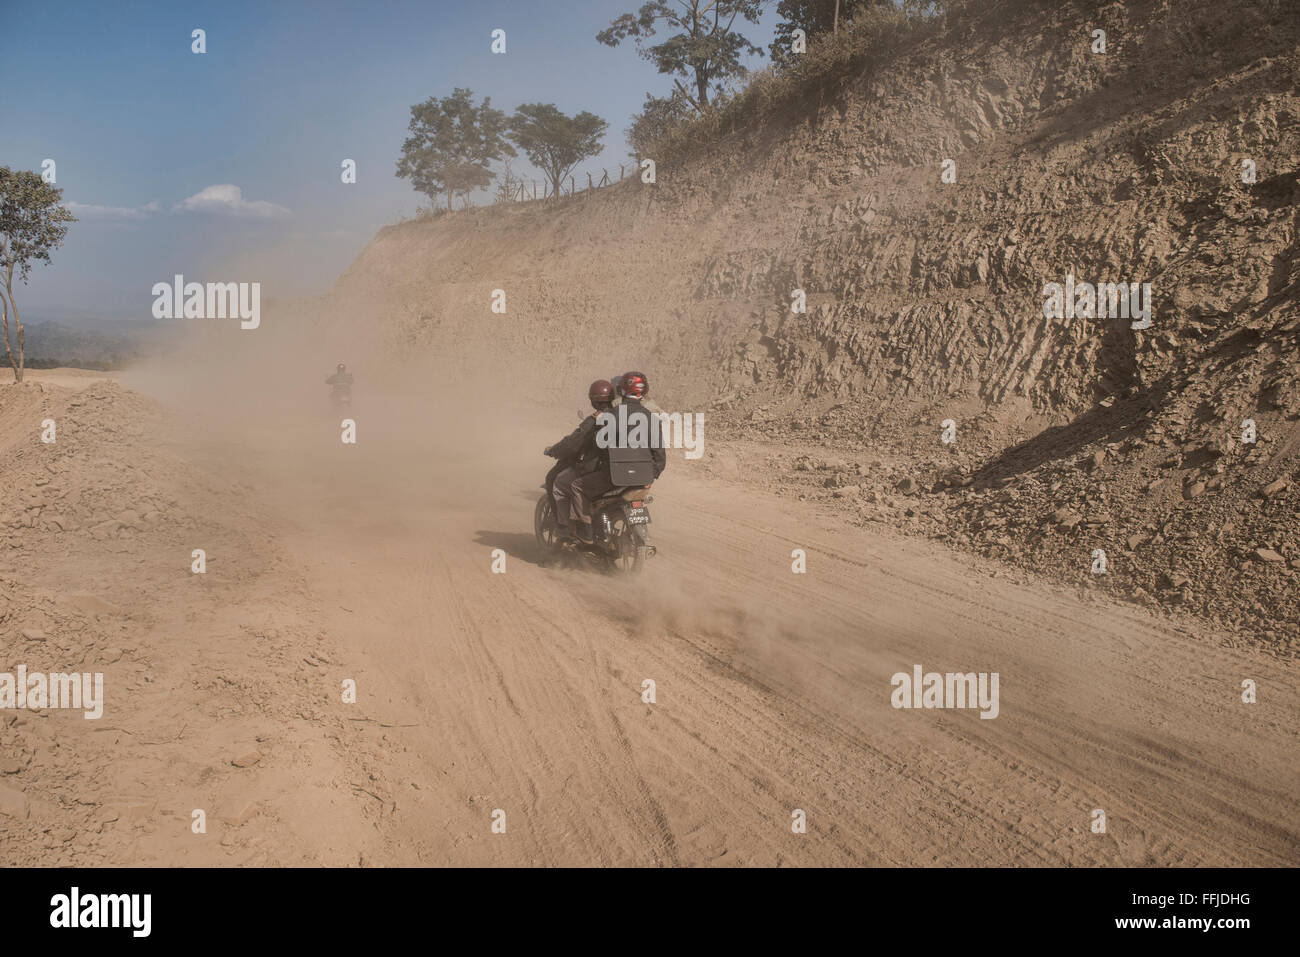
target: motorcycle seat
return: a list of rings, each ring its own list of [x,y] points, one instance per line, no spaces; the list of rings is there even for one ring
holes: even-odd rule
[[[621,500],[629,502],[634,502],[638,501],[644,504],[653,501],[652,497],[648,493],[650,485],[643,486],[632,486],[613,489],[601,496],[594,504],[599,505],[612,503]]]

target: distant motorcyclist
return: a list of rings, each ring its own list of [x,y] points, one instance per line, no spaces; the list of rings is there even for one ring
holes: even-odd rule
[[[334,374],[330,376],[324,381],[331,386],[350,388],[354,381],[353,375],[348,372],[344,363],[339,363]]]
[[[572,543],[575,537],[572,529],[570,512],[574,502],[573,483],[583,476],[607,466],[607,459],[596,443],[598,428],[597,417],[603,412],[610,412],[615,394],[612,384],[607,380],[595,380],[589,387],[589,399],[593,410],[573,432],[545,450],[544,454],[556,458],[563,467],[554,477],[551,483],[551,492],[555,507],[556,540],[559,544]]]
[[[331,397],[336,404],[351,401],[351,390],[354,380],[353,374],[348,372],[344,363],[339,363],[334,374],[325,379],[326,384],[331,386]]]

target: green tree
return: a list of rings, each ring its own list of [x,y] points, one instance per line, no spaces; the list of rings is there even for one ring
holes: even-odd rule
[[[722,81],[745,74],[746,70],[740,61],[743,55],[763,55],[763,51],[733,28],[738,17],[756,24],[768,0],[649,0],[636,14],[624,13],[596,36],[599,42],[614,47],[628,37],[634,37],[640,56],[655,63],[660,73],[674,75],[674,83],[679,93],[701,113],[709,107],[709,90],[721,91]],[[676,32],[659,44],[645,44],[661,25]],[[694,94],[676,77],[684,77],[694,84]]]
[[[777,13],[782,19],[775,27],[774,40],[769,49],[773,62],[779,65],[789,64],[798,54],[791,54],[791,44],[795,29],[802,29],[809,40],[817,36],[833,33],[837,26],[842,30],[854,16],[869,8],[894,6],[893,0],[780,0],[777,6]]]
[[[519,106],[509,122],[510,133],[514,143],[528,156],[533,165],[543,172],[551,182],[554,194],[559,195],[562,182],[582,160],[598,154],[601,150],[601,139],[608,127],[606,121],[587,111],[568,117],[553,104],[532,103]]]
[[[51,252],[62,245],[69,223],[77,220],[62,204],[62,190],[47,182],[35,171],[15,171],[0,165],[0,286],[0,314],[6,351],[17,382],[22,382],[24,373],[24,330],[14,296],[15,272],[22,283],[26,284],[33,262],[51,262]],[[9,330],[9,316],[11,312],[16,326],[17,357],[11,345]]]
[[[446,193],[447,208],[451,210],[453,195],[465,195],[492,182],[491,163],[516,153],[505,138],[507,122],[504,112],[491,108],[489,97],[476,107],[470,89],[455,88],[452,95],[439,100],[432,97],[423,103],[411,107],[410,134],[403,144],[396,175],[400,178],[409,178],[414,188],[436,202],[439,194]]]
[[[642,110],[633,116],[632,121],[626,131],[627,141],[632,148],[633,154],[638,157],[652,153],[658,143],[680,124],[684,122],[692,115],[690,105],[678,91],[674,90],[668,97],[660,98],[647,93]]]

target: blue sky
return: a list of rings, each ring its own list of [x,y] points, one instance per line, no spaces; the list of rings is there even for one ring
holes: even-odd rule
[[[79,217],[51,265],[34,266],[30,283],[18,292],[20,310],[31,319],[148,318],[152,285],[179,272],[194,281],[262,281],[263,300],[325,292],[378,229],[427,202],[393,174],[413,104],[465,85],[508,113],[523,102],[553,102],[567,114],[589,109],[609,122],[605,153],[582,168],[616,167],[628,153],[623,132],[649,90],[662,95],[671,84],[627,42],[614,50],[596,42],[595,34],[642,0],[454,0],[215,2],[86,2],[30,4],[3,0],[0,52],[6,94],[0,110],[0,165],[37,170],[48,157],[56,162],[57,182]],[[777,18],[772,4],[761,25],[741,32],[765,49]],[[507,54],[490,53],[491,30],[507,32]],[[357,161],[357,184],[340,183],[341,161]],[[191,53],[191,31],[206,30],[207,54]]]

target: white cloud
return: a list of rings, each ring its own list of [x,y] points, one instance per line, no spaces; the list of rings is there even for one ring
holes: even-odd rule
[[[145,218],[149,215],[161,211],[158,202],[151,202],[143,206],[135,207],[108,206],[92,204],[85,204],[69,201],[63,205],[79,219],[93,219],[119,221],[126,220],[140,220]]]
[[[254,201],[244,199],[241,188],[231,184],[221,184],[208,187],[172,207],[176,212],[212,212],[252,218],[268,218],[288,214],[290,211],[284,207],[265,201]]]

